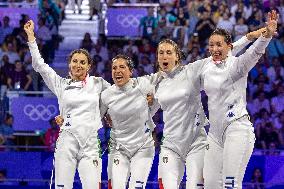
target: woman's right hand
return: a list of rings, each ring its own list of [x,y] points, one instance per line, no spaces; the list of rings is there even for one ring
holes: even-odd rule
[[[148,103],[148,106],[152,106],[154,102],[154,95],[152,93],[148,93],[146,98]]]
[[[62,116],[60,115],[59,115],[55,117],[56,124],[61,127],[63,124],[64,120]]]
[[[35,40],[34,31],[34,22],[31,20],[30,20],[24,25],[24,29],[28,37],[28,41],[31,42]]]
[[[104,119],[106,122],[108,126],[108,127],[112,128],[112,122],[111,118],[109,114],[106,114],[104,117]]]

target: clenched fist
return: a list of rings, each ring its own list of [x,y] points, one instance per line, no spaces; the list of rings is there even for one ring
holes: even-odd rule
[[[31,42],[35,40],[34,31],[34,22],[31,20],[30,20],[24,25],[24,29],[28,37],[28,41]]]

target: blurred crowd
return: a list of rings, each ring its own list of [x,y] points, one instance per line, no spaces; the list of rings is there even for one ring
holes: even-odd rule
[[[265,26],[266,13],[274,8],[280,14],[278,33],[269,44],[265,54],[249,74],[247,92],[248,111],[255,128],[256,138],[256,148],[263,149],[270,155],[278,154],[277,149],[284,149],[284,26],[284,0],[230,0],[226,1],[216,0],[140,0],[109,0],[107,4],[118,3],[160,3],[158,10],[149,7],[147,15],[141,18],[139,28],[140,37],[134,39],[126,38],[113,40],[108,38],[104,34],[100,34],[97,40],[93,41],[90,33],[85,34],[79,46],[88,50],[93,58],[93,65],[90,75],[100,76],[112,83],[111,74],[111,58],[120,53],[123,53],[131,57],[135,63],[134,77],[146,75],[156,71],[156,47],[159,41],[165,38],[170,38],[176,41],[183,50],[184,54],[184,65],[209,56],[207,45],[210,34],[216,27],[223,28],[231,32],[234,42],[249,32]],[[42,84],[40,76],[32,69],[30,56],[23,27],[24,23],[30,18],[23,14],[18,27],[10,27],[10,18],[6,16],[0,22],[0,72],[1,100],[5,96],[3,91],[9,90],[38,91],[42,90]],[[58,28],[65,17],[64,11],[67,1],[39,0],[38,4],[40,11],[38,19],[36,35],[38,44],[42,55],[46,63],[52,64],[55,52],[64,37],[58,33]],[[156,130],[157,146],[162,136],[163,126],[161,112],[154,117],[157,126]],[[5,120],[7,116],[2,116],[3,123],[0,129],[0,134],[5,135],[7,124]],[[206,108],[206,95],[202,94],[204,104]],[[94,12],[101,12],[97,7]],[[80,14],[80,10],[73,12]],[[52,144],[47,148],[52,149]]]

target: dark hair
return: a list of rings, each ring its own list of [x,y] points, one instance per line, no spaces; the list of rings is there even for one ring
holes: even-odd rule
[[[55,117],[54,117],[49,120],[49,124],[52,125],[53,121],[55,121]]]
[[[158,50],[160,45],[164,43],[166,43],[171,44],[174,48],[177,55],[178,61],[179,65],[180,64],[182,59],[184,59],[184,55],[182,51],[175,41],[172,40],[167,38],[168,39],[163,39],[163,40],[159,42],[156,53],[157,53],[157,57],[158,55]]]
[[[11,118],[14,118],[12,114],[6,113],[5,117],[4,118],[5,122],[6,121]]]
[[[214,35],[219,35],[224,37],[224,41],[228,44],[231,44],[232,42],[232,38],[230,34],[227,30],[221,28],[217,28],[211,33],[210,37]]]
[[[21,63],[22,65],[22,61],[18,59],[14,61],[15,65],[17,63]]]
[[[42,22],[44,26],[46,22],[46,19],[43,17],[41,17],[37,20],[39,21],[43,21]]]
[[[81,53],[85,55],[86,56],[88,60],[88,64],[92,64],[92,59],[89,53],[86,49],[81,49],[83,48],[74,50],[69,54],[68,59],[68,63],[69,65],[74,54],[79,53],[77,54],[81,54]]]
[[[132,60],[129,56],[123,54],[119,54],[117,55],[113,58],[112,59],[112,63],[116,60],[120,58],[125,60],[127,64],[127,65],[131,72],[134,68],[134,64]]]
[[[252,181],[255,181],[253,182],[257,181],[261,183],[263,182],[262,174],[262,170],[259,168],[255,168],[253,171],[252,177]],[[259,180],[255,180],[256,178],[254,174],[255,174],[256,170],[259,170],[261,174],[259,178],[257,179]]]
[[[5,178],[7,175],[7,170],[6,169],[2,169],[1,168],[0,173],[4,175]]]

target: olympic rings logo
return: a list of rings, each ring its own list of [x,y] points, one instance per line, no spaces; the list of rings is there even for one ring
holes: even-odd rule
[[[119,15],[118,15],[116,19],[119,24],[123,27],[125,28],[132,27],[138,27],[140,23],[140,19],[144,16],[140,14],[134,15],[129,15],[121,14]]]
[[[31,120],[36,121],[40,120],[47,121],[49,120],[56,115],[57,115],[57,107],[54,105],[49,105],[45,106],[42,104],[36,105],[36,106],[29,104],[24,107],[24,111],[25,115],[27,115]]]

